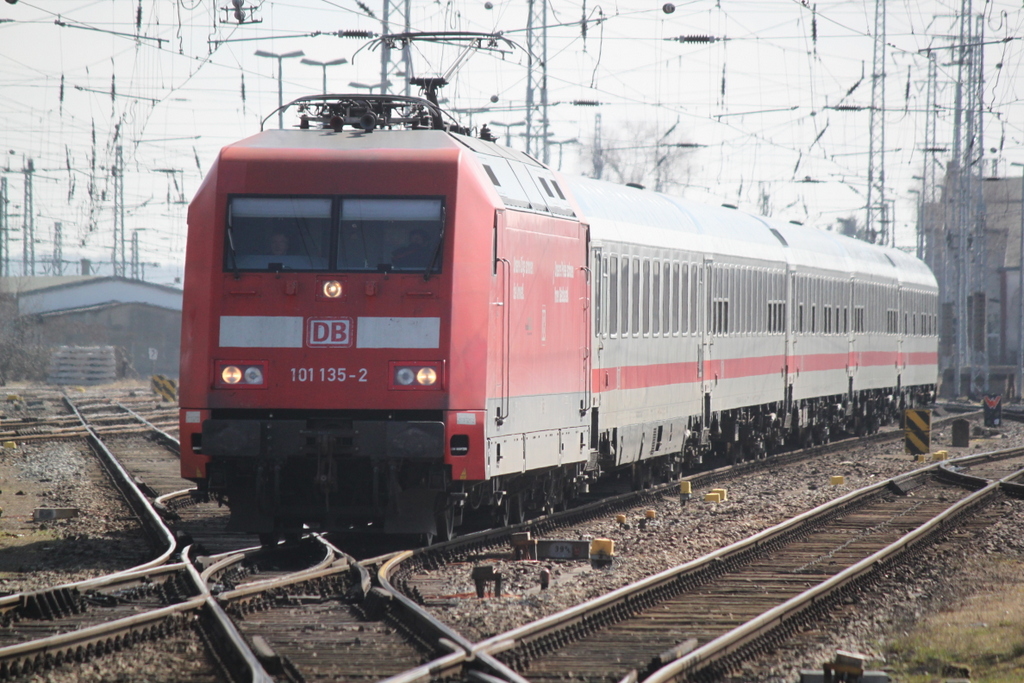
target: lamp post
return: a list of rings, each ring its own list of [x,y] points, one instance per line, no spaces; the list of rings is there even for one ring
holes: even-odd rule
[[[549,140],[549,144],[554,145],[558,145],[559,151],[558,166],[558,170],[562,171],[563,151],[564,144],[582,144],[575,138],[571,138],[563,141]]]
[[[283,59],[303,56],[304,52],[301,50],[280,54],[273,53],[258,49],[255,53],[256,56],[274,58],[278,60],[279,67],[278,70],[278,103],[279,129],[283,129],[283,111],[280,110],[283,105],[283,82],[282,71]]]
[[[366,90],[372,94],[372,91],[376,89],[385,89],[393,84],[389,81],[383,83],[371,84],[366,84],[358,82],[350,82],[349,87]]]
[[[344,58],[337,59],[326,62],[322,62],[308,58],[304,58],[299,61],[303,64],[318,66],[322,68],[323,77],[322,90],[322,94],[327,95],[326,82],[326,68],[329,66],[347,64],[348,60]]]
[[[1022,391],[1024,387],[1024,163],[1012,162],[1010,166],[1022,168],[1021,220],[1019,267],[1019,297],[1020,301],[1019,316],[1019,334],[1018,365],[1016,381],[1016,390],[1018,401],[1024,399]]]
[[[511,147],[511,128],[526,125],[526,121],[519,121],[512,123],[506,123],[494,121],[490,121],[490,125],[504,127],[505,129],[505,147]]]

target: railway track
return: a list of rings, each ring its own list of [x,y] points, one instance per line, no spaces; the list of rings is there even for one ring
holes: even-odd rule
[[[249,681],[268,679],[212,595],[188,557],[187,547],[180,553],[178,562],[172,562],[178,548],[176,537],[135,481],[103,441],[103,437],[69,399],[65,406],[79,419],[86,438],[139,520],[154,550],[154,557],[142,565],[99,578],[0,598],[0,617],[4,625],[0,649],[0,678],[18,678],[65,664],[80,663],[148,641],[158,641],[161,647],[177,650],[189,647],[205,653],[205,661],[193,660],[191,672],[197,680],[223,680],[225,671],[247,670]]]
[[[1022,455],[1022,448],[992,456],[971,456],[947,465],[935,465],[852,493],[738,543],[566,611],[478,643],[474,651],[495,655],[534,681],[549,680],[621,681],[718,680],[744,659],[770,646],[873,577],[873,573],[907,558],[916,545],[945,532],[984,506],[1018,487],[1008,481],[990,481],[956,471],[969,463]]]
[[[653,486],[648,489],[607,496],[573,508],[531,519],[517,525],[480,531],[455,538],[451,541],[415,550],[410,559],[397,570],[395,580],[406,594],[421,602],[430,599],[429,579],[424,581],[422,572],[434,570],[448,563],[462,561],[469,557],[496,551],[505,552],[510,546],[512,533],[528,531],[535,537],[544,537],[590,520],[604,518],[618,512],[635,508],[664,497],[677,498],[679,482],[674,481]],[[745,475],[815,460],[829,454],[846,453],[852,444],[867,444],[901,440],[903,436],[903,430],[888,429],[872,435],[839,441],[783,453],[768,458],[739,462],[731,465],[689,475],[683,478],[696,491],[724,484]],[[964,416],[961,412],[934,420],[939,425]]]
[[[199,557],[194,547],[182,548],[182,534],[168,536],[162,532],[164,547],[172,549],[141,569],[54,589],[0,599],[0,617],[8,627],[5,640],[0,639],[0,678],[12,678],[60,664],[83,660],[148,640],[147,648],[168,652],[189,649],[203,654],[193,658],[193,680],[294,680],[333,679],[413,681],[446,675],[523,682],[505,643],[491,651],[486,643],[473,644],[433,618],[393,584],[404,585],[409,554],[366,562],[379,571],[369,574],[353,558],[326,543],[310,556],[296,560],[296,546],[238,551],[239,546],[202,538],[202,532],[188,534],[224,552]],[[78,412],[87,421],[99,420],[103,428],[81,428],[123,471],[125,481],[154,495],[177,515],[207,504],[180,488],[173,436],[158,427],[161,411],[137,411],[135,406],[93,404]],[[600,515],[676,489],[673,484],[530,522],[538,532],[567,524],[586,515]],[[440,563],[469,548],[508,543],[509,529],[484,532],[418,552],[418,563]],[[710,485],[735,472],[759,467],[756,462],[694,476],[696,487]],[[796,461],[839,446],[833,445],[780,457]]]
[[[207,505],[185,489],[177,475],[176,440],[133,410],[114,404],[79,406],[66,398],[65,406],[81,423],[80,429],[145,527],[157,555],[144,565],[100,578],[0,598],[0,679],[16,679],[64,665],[87,662],[147,677],[152,670],[131,668],[133,654],[116,655],[122,650],[143,651],[147,665],[164,677],[204,681],[236,680],[255,681],[345,678],[376,680],[403,673],[442,654],[451,660],[445,670],[460,677],[477,668],[510,682],[522,681],[492,658],[471,656],[472,644],[431,617],[380,578],[373,588],[370,574],[351,557],[317,536],[270,548],[239,548],[229,534],[215,528],[204,544],[229,546],[230,552],[202,556],[195,546],[182,544],[188,524],[181,513]],[[185,670],[162,668],[162,658],[181,664],[173,653],[194,652]],[[162,517],[175,517],[173,530]],[[189,499],[194,505],[174,504]]]

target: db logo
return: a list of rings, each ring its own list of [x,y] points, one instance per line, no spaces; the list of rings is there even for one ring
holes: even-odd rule
[[[352,331],[353,323],[351,318],[334,318],[332,319],[309,319],[307,325],[307,346],[351,347],[352,343]]]

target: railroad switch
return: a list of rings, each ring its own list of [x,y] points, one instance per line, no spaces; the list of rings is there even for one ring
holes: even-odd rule
[[[489,565],[475,566],[471,572],[471,577],[475,584],[477,596],[480,600],[485,597],[486,585],[490,582],[494,583],[493,595],[497,598],[501,598],[502,584],[502,574],[495,571],[493,566]]]

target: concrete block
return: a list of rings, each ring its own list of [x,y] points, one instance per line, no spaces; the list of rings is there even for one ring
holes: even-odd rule
[[[649,509],[645,511],[644,515],[646,519],[651,520],[655,519],[657,515],[656,511],[652,509]]]
[[[18,444],[14,441],[5,441],[2,446],[6,449],[16,449]]]
[[[835,486],[840,486],[845,484],[845,477],[841,475],[836,476],[830,476],[830,485]]]
[[[586,560],[591,546],[591,542],[584,540],[538,539],[536,543],[536,559]]]
[[[33,521],[47,521],[52,520],[73,518],[79,516],[79,509],[75,508],[36,508],[33,512]]]
[[[710,502],[717,503],[721,502],[721,495],[715,492],[705,493],[704,502]]]
[[[952,437],[951,442],[954,447],[968,447],[970,439],[970,424],[968,420],[962,418],[952,421]]]
[[[727,502],[727,490],[723,488],[714,488],[710,492],[720,494],[720,502]]]

